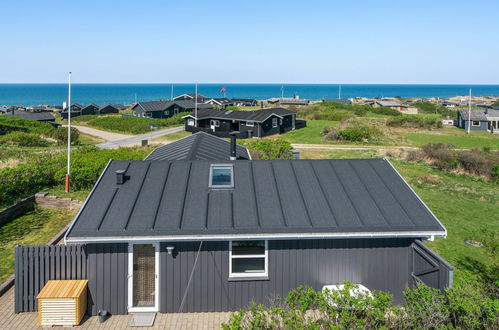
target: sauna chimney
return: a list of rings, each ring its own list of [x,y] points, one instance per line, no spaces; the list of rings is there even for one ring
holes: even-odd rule
[[[230,136],[231,141],[230,142],[230,160],[235,160],[237,159],[236,154],[236,135],[235,133],[231,133]]]
[[[125,170],[116,170],[116,184],[120,185],[124,183],[125,181]]]

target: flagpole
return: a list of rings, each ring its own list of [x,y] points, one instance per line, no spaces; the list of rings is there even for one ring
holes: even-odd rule
[[[197,127],[197,107],[198,91],[198,84],[196,80],[195,87],[195,127]]]
[[[468,132],[466,133],[470,134],[471,122],[471,94],[472,96],[471,87],[469,90],[469,99],[468,106],[469,104],[468,111]]]
[[[67,107],[68,113],[68,120],[67,153],[67,171],[65,183],[65,189],[66,193],[69,193],[70,189],[70,166],[71,148],[70,150],[71,142],[71,72],[69,72],[68,77],[68,103]]]

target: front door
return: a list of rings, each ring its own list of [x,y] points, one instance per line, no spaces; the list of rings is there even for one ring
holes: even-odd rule
[[[129,269],[128,282],[128,312],[154,312],[159,310],[159,243],[129,243]]]

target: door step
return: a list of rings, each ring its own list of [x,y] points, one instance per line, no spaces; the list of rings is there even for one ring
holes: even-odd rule
[[[155,319],[156,313],[154,312],[137,312],[139,313],[135,313],[131,314],[133,315],[130,323],[130,327],[149,327],[153,326]]]

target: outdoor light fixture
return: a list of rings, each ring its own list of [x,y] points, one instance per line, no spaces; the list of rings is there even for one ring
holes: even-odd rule
[[[172,253],[175,248],[174,246],[167,246],[166,249],[168,254],[171,255],[172,255]]]

